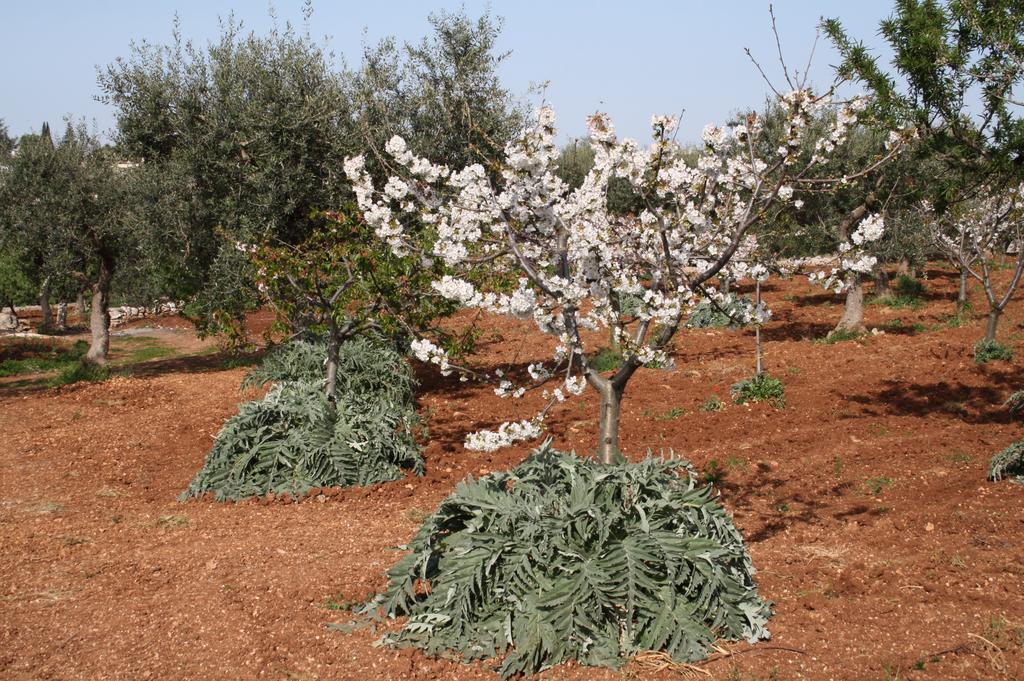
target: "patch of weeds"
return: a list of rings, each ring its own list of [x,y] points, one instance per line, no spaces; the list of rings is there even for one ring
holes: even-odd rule
[[[743,404],[747,402],[767,402],[778,408],[785,407],[784,397],[785,391],[782,381],[766,373],[762,373],[750,379],[743,380],[731,386],[730,391],[734,400],[738,404]]]
[[[842,477],[843,469],[843,461],[839,455],[835,455],[833,458],[833,470],[835,477],[840,478]]]
[[[599,372],[611,371],[620,368],[623,362],[623,358],[620,350],[613,348],[602,348],[593,355],[588,361],[589,365]]]
[[[787,368],[787,373],[788,373],[792,375],[796,375],[800,373],[800,368],[795,366],[794,366]]]
[[[59,503],[51,501],[41,501],[30,508],[31,512],[40,515],[46,515],[62,511],[66,507]]]
[[[884,424],[878,423],[873,423],[868,426],[868,429],[873,436],[882,437],[888,435],[890,431]]]
[[[171,356],[175,354],[175,350],[162,345],[148,345],[146,346],[133,349],[127,359],[127,362],[133,364]]]
[[[989,341],[982,339],[975,344],[974,349],[974,360],[976,364],[983,364],[992,361],[1011,361],[1013,357],[1012,349],[1005,345],[1001,344],[996,341]]]
[[[64,369],[76,363],[87,353],[89,344],[81,339],[70,345],[31,340],[24,342],[14,343],[0,349],[0,377],[24,374],[42,373]]]
[[[775,505],[775,510],[781,514],[785,514],[785,513],[789,512],[790,508],[789,504],[784,502],[780,502]]]
[[[157,527],[174,528],[184,528],[190,526],[190,519],[185,516],[171,514],[169,515],[164,515],[159,517],[156,523]]]
[[[965,568],[966,564],[962,557],[958,554],[954,554],[954,555],[950,560],[950,565],[955,568]]]
[[[881,476],[865,479],[865,486],[870,493],[875,496],[879,495],[883,490],[892,485],[893,481],[892,478]]]
[[[959,463],[969,463],[972,461],[972,457],[970,454],[963,452],[956,452],[949,457],[949,461],[956,464]]]
[[[673,420],[687,413],[685,409],[681,407],[673,407],[660,414],[649,413],[650,417],[657,421],[666,421]]]
[[[699,407],[700,411],[707,412],[716,412],[722,410],[724,407],[724,403],[719,399],[717,395],[712,395],[703,403]]]
[[[323,606],[326,610],[333,611],[350,611],[355,607],[362,604],[363,601],[359,599],[351,599],[345,598],[340,592],[332,596],[327,597],[324,601]]]
[[[726,461],[726,465],[730,468],[745,470],[747,467],[747,462],[744,458],[735,455],[729,456]]]
[[[707,483],[712,484],[718,484],[725,478],[725,471],[716,459],[711,459],[704,467],[702,473],[703,480]]]
[[[905,309],[916,310],[923,305],[923,301],[917,297],[894,293],[891,293],[880,296],[871,298],[866,302],[870,305],[882,305],[894,309]]]
[[[989,618],[985,638],[1001,651],[1005,651],[1017,647],[1024,647],[1024,625],[1009,621],[999,615],[994,615]]]
[[[949,413],[963,416],[968,413],[967,405],[963,402],[953,401],[948,401],[942,404],[942,410]]]
[[[111,375],[110,367],[98,365],[80,359],[65,368],[55,377],[47,383],[52,387],[57,387],[85,381],[90,382],[94,382],[107,380]]]
[[[853,341],[861,339],[865,334],[854,330],[838,329],[831,332],[823,338],[813,341],[819,344],[835,344],[841,342]]]

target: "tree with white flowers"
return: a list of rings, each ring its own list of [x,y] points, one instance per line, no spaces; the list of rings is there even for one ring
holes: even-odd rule
[[[981,284],[989,309],[985,334],[982,343],[995,344],[998,323],[1024,272],[1024,184],[1002,191],[987,190],[980,196],[957,205],[930,222],[932,242],[952,263]],[[1011,253],[1014,260],[1012,276],[1001,293],[992,278],[999,262]]]
[[[841,145],[864,107],[861,99],[839,102],[802,88],[778,96],[787,116],[785,142],[767,154],[758,153],[761,122],[755,114],[730,127],[707,126],[702,133],[703,148],[695,163],[673,140],[678,119],[656,115],[652,120],[652,144],[644,148],[632,139],[619,140],[607,115],[596,114],[587,119],[596,162],[577,189],[571,190],[555,173],[558,156],[554,112],[546,106],[538,111],[535,124],[507,146],[498,184],[479,163],[456,171],[412,154],[402,137],[393,137],[385,148],[396,171],[382,187],[375,185],[360,156],[347,159],[344,165],[366,219],[398,255],[413,252],[419,240],[410,237],[425,224],[437,237],[423,257],[441,258],[453,273],[432,284],[441,294],[466,306],[534,321],[540,330],[559,339],[551,362],[529,366],[529,381],[496,371],[497,394],[514,398],[553,380],[546,407],[536,417],[468,435],[466,447],[488,451],[539,435],[547,409],[590,386],[600,395],[599,459],[610,464],[618,455],[621,402],[628,382],[640,367],[668,364],[667,347],[691,308],[703,299],[719,300],[724,296],[711,285],[713,277],[741,278],[762,273],[745,254],[752,249],[751,227],[790,208],[803,180]],[[622,349],[623,365],[608,376],[591,365],[584,329],[611,331]],[[608,186],[613,178],[624,178],[640,198],[643,208],[637,215],[620,215],[608,210]],[[495,273],[519,275],[518,286],[510,293],[484,290],[460,274],[483,265]],[[807,142],[810,121],[827,106],[837,109],[831,127],[814,143],[814,156],[802,163],[795,152]],[[417,358],[438,364],[443,372],[462,371],[431,340],[422,338],[412,345]],[[639,310],[626,315],[621,304],[626,295],[639,298]],[[747,321],[768,316],[764,305],[746,309]],[[881,229],[881,222],[873,217],[858,233]]]

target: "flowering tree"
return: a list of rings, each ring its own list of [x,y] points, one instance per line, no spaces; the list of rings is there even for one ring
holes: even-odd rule
[[[871,274],[878,261],[876,257],[869,252],[871,245],[881,239],[884,233],[884,221],[880,214],[867,214],[867,204],[863,203],[851,212],[840,227],[841,241],[829,272],[821,271],[812,272],[808,278],[813,282],[821,282],[823,286],[838,293],[846,293],[844,312],[834,331],[848,331],[859,333],[863,331],[863,308],[864,298],[862,282],[864,276]],[[851,233],[849,229],[855,224],[859,225]]]
[[[980,197],[955,206],[947,215],[930,223],[933,242],[953,264],[981,283],[989,308],[984,343],[994,343],[999,319],[1017,287],[1024,272],[1024,184],[1005,191],[990,190]],[[1013,274],[1002,295],[996,290],[992,277],[995,261],[1005,253],[1013,253],[1016,261]]]
[[[831,97],[798,88],[779,97],[786,114],[786,141],[766,155],[758,151],[762,125],[756,114],[731,127],[707,126],[702,133],[704,148],[694,164],[672,140],[678,120],[660,115],[652,118],[652,144],[644,149],[631,139],[618,140],[609,117],[599,113],[587,119],[596,162],[577,189],[571,190],[554,172],[558,155],[553,111],[545,106],[538,111],[535,125],[507,146],[498,187],[478,163],[456,171],[412,154],[401,137],[393,137],[385,147],[398,170],[381,188],[375,185],[360,155],[344,163],[366,220],[399,256],[417,248],[407,225],[429,225],[436,234],[428,255],[441,258],[452,272],[432,284],[442,295],[463,305],[534,321],[540,330],[559,339],[552,362],[529,366],[530,384],[516,386],[511,377],[498,372],[498,394],[515,398],[553,378],[557,383],[544,410],[533,418],[468,435],[465,446],[489,451],[539,434],[546,409],[589,386],[600,395],[599,458],[609,464],[618,456],[621,401],[628,382],[641,366],[667,364],[666,349],[690,308],[702,299],[722,296],[709,282],[722,274],[734,279],[752,274],[749,261],[736,255],[749,246],[750,227],[788,208],[802,177],[841,146],[861,107],[857,102],[832,102]],[[623,364],[609,376],[590,365],[583,329],[610,330],[622,349]],[[517,273],[520,283],[510,294],[483,290],[459,274],[481,264],[498,273]],[[638,215],[615,214],[606,207],[609,182],[616,177],[626,179],[644,205]],[[817,141],[810,161],[800,162],[795,152],[805,143],[813,115],[831,105],[839,110],[830,129]],[[429,338],[413,343],[416,356],[439,365],[442,372],[461,371]],[[628,295],[640,298],[635,318],[624,315],[620,302]],[[764,306],[748,311],[752,317],[766,315]]]

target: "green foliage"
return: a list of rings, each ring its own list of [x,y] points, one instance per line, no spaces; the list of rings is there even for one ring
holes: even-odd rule
[[[743,325],[735,320],[741,319],[752,304],[747,298],[732,296],[725,302],[716,303],[708,299],[702,300],[690,314],[686,324],[687,328],[717,328],[730,327],[735,328]]]
[[[871,298],[868,302],[870,304],[882,305],[894,309],[908,309],[915,310],[921,307],[922,303],[921,299],[917,297],[894,293],[889,293],[884,295]]]
[[[1008,411],[1013,415],[1017,415],[1024,407],[1024,390],[1018,390],[1011,394],[1004,404]]]
[[[884,476],[878,476],[866,480],[865,485],[870,494],[877,496],[886,488],[890,486],[894,482],[891,478]]]
[[[741,537],[710,486],[700,486],[691,467],[683,461],[648,458],[644,462],[603,465],[552,450],[549,441],[515,469],[464,481],[426,521],[410,543],[411,552],[388,572],[388,588],[365,606],[364,612],[408,617],[399,631],[384,637],[389,645],[417,647],[436,657],[452,649],[468,660],[505,656],[499,669],[502,677],[537,672],[573,658],[585,665],[618,667],[626,656],[649,650],[664,651],[680,662],[703,659],[716,638],[758,640],[766,637],[770,606],[757,595],[751,562]]]
[[[836,329],[831,332],[825,337],[814,342],[829,344],[835,344],[837,343],[860,339],[864,334],[855,330],[841,329]]]
[[[984,364],[988,362],[1000,360],[1009,361],[1013,360],[1013,352],[1011,348],[996,341],[990,341],[983,339],[974,344],[974,360],[976,364]]]
[[[62,343],[55,343],[35,341],[28,341],[6,344],[0,348],[0,376],[10,376],[22,374],[40,373],[67,368],[82,358],[88,349],[88,343],[80,340],[69,346]]]
[[[707,412],[715,412],[723,409],[724,405],[717,395],[712,395],[703,403],[699,407],[700,411]]]
[[[923,282],[909,275],[903,274],[898,277],[896,284],[892,287],[895,293],[901,296],[917,298],[923,297],[926,293],[927,289]]]
[[[762,373],[751,378],[741,381],[731,386],[731,393],[735,402],[739,404],[755,401],[766,401],[777,407],[785,406],[785,390],[783,382],[779,379],[773,377],[767,373]]]
[[[988,476],[990,481],[999,481],[1005,479],[1010,479],[1020,483],[1024,483],[1024,441],[1012,444],[1002,451],[994,455],[990,462]]]
[[[90,382],[102,381],[110,378],[111,374],[110,368],[79,359],[65,368],[55,377],[47,383],[52,387],[57,387],[85,381]]]
[[[217,500],[234,500],[268,493],[302,495],[312,487],[368,485],[400,478],[404,467],[422,475],[423,462],[413,435],[417,422],[412,402],[414,380],[407,364],[396,352],[362,337],[341,345],[336,401],[329,400],[323,388],[325,347],[322,342],[293,341],[270,352],[263,365],[247,375],[244,385],[275,384],[264,398],[245,403],[221,430],[202,468],[180,498],[199,497],[211,491]]]
[[[623,358],[621,351],[615,348],[603,348],[599,350],[588,360],[588,364],[596,370],[600,372],[612,371],[617,369],[622,366]]]

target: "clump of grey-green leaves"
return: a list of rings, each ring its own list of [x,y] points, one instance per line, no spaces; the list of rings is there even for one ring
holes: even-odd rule
[[[409,545],[410,553],[388,572],[388,587],[361,609],[365,613],[407,617],[400,629],[384,638],[389,645],[420,648],[432,656],[455,651],[468,660],[502,658],[499,671],[503,677],[536,672],[571,659],[587,665],[618,667],[628,656],[644,651],[664,651],[681,663],[705,658],[717,638],[753,641],[769,637],[766,627],[771,605],[759,597],[753,579],[754,569],[742,539],[711,487],[701,484],[691,466],[678,459],[648,458],[641,462],[606,465],[553,450],[548,442],[515,469],[464,481],[424,523]]]
[[[300,496],[315,487],[368,485],[401,478],[404,468],[422,475],[424,463],[414,436],[417,420],[413,399],[414,378],[406,361],[390,347],[368,338],[356,338],[341,345],[335,401],[329,400],[324,389],[325,343],[315,340],[293,340],[272,351],[243,381],[243,387],[273,384],[266,396],[240,405],[239,413],[228,420],[218,434],[204,464],[181,497],[185,499],[212,493],[217,500],[234,500],[273,493]]]
[[[999,481],[1005,478],[1024,485],[1024,441],[1013,443],[1013,444],[993,456],[990,462],[988,476],[991,481]]]

